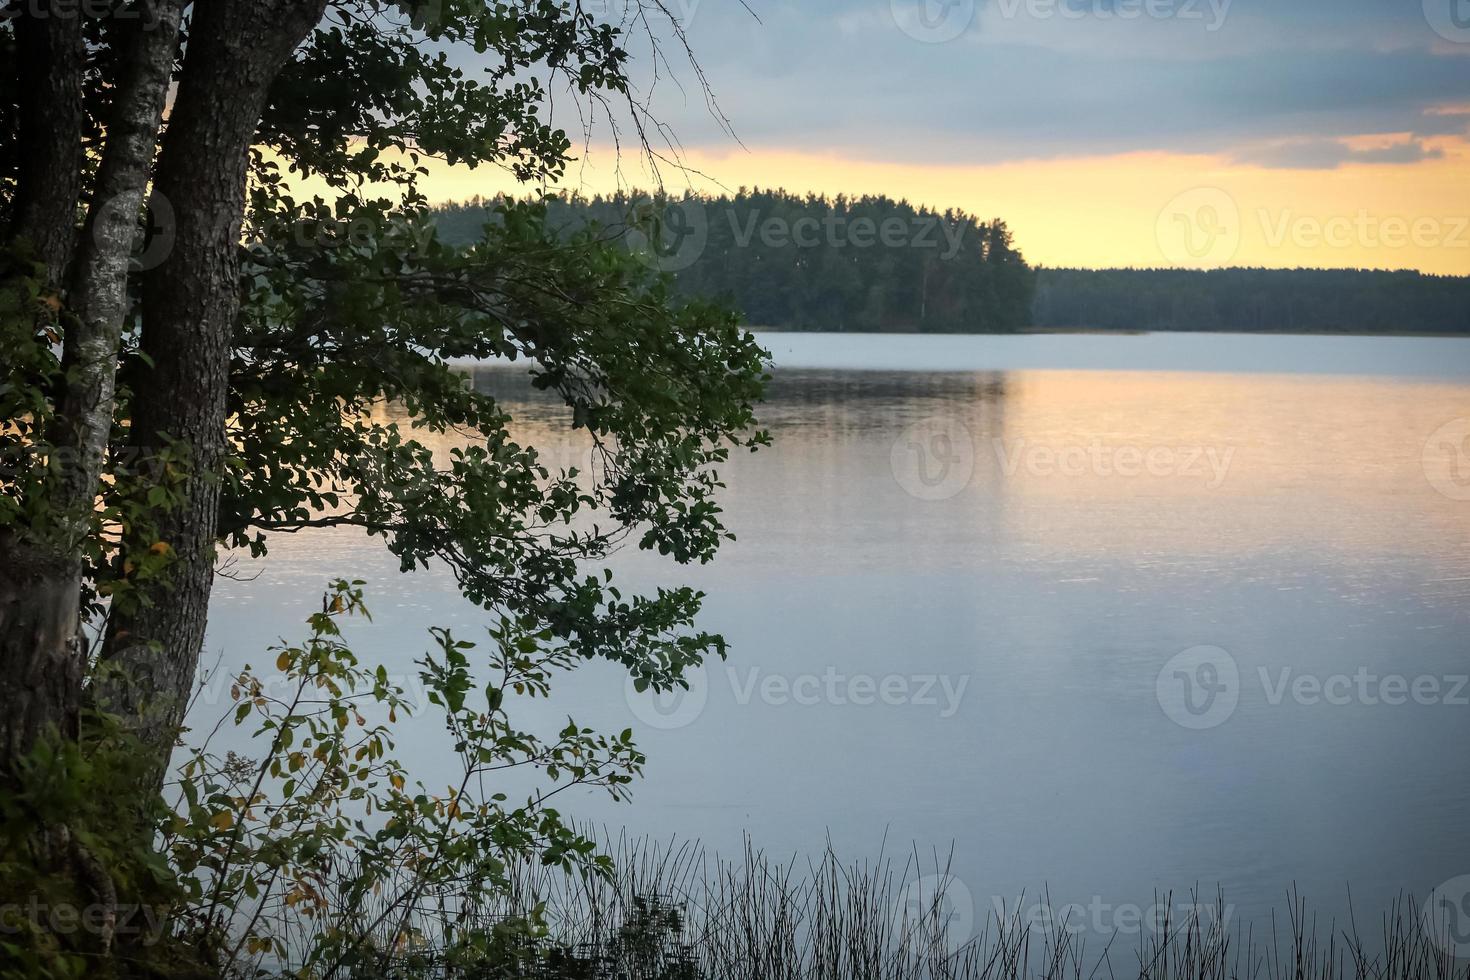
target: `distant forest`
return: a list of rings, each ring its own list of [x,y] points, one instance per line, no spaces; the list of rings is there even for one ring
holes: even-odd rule
[[[1408,271],[1231,268],[1205,271],[1170,269],[1040,270],[1031,324],[1036,327],[1135,330],[1408,333],[1446,333],[1470,335],[1470,277],[1434,276]]]
[[[551,199],[548,222],[569,231],[591,227],[626,240],[672,277],[677,294],[730,301],[755,326],[794,331],[982,333],[1046,330],[1439,333],[1470,335],[1470,277],[1436,276],[1407,271],[1232,268],[1217,270],[1149,269],[1033,269],[1018,250],[1005,223],[951,210],[941,212],[885,197],[801,196],[778,190],[741,190],[733,196],[654,198],[642,193]],[[451,242],[469,242],[494,215],[493,199],[440,206],[434,214],[442,237]]]
[[[650,251],[650,261],[672,274],[679,295],[727,300],[743,312],[752,325],[800,331],[1003,332],[1023,329],[1031,318],[1036,276],[1013,245],[1010,232],[1001,220],[984,221],[958,210],[940,212],[884,197],[800,196],[781,191],[742,190],[732,196],[659,199],[654,207],[648,195],[576,196],[551,201],[547,220],[555,227],[572,229],[595,225]],[[474,201],[438,210],[439,233],[450,242],[470,241],[490,215],[495,202]],[[651,229],[638,214],[658,216],[659,230]]]

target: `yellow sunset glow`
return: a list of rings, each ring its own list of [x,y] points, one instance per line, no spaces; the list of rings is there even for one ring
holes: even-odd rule
[[[941,208],[953,207],[1006,220],[1032,264],[1074,267],[1216,266],[1411,268],[1438,274],[1470,275],[1470,144],[1459,138],[1426,139],[1425,148],[1443,155],[1409,164],[1349,163],[1334,169],[1272,169],[1219,156],[1149,153],[1026,161],[984,166],[952,166],[875,162],[767,149],[689,152],[683,162],[705,177],[683,175],[667,167],[662,172],[665,187],[715,192],[744,185],[838,194],[885,194]],[[573,166],[563,186],[590,193],[653,185],[652,175],[625,151],[620,174],[612,152],[595,148],[587,159]],[[526,190],[501,171],[471,171],[430,163],[429,195],[435,202]],[[1188,233],[1196,209],[1209,206],[1212,225],[1197,230],[1194,251],[1182,251],[1171,235]],[[1401,137],[1379,135],[1348,141],[1354,150],[1394,145]]]

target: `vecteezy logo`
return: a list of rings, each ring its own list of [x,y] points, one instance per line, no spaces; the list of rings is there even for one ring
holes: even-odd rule
[[[1429,938],[1443,950],[1456,958],[1470,958],[1470,875],[1461,875],[1443,883],[1432,891],[1426,900],[1422,912],[1422,925]]]
[[[177,232],[175,212],[168,198],[155,191],[148,200],[146,211],[146,224],[137,240],[137,247],[130,261],[130,271],[134,273],[148,271],[158,267],[167,259],[173,248]],[[133,222],[138,220],[137,213],[120,213],[127,203],[124,199],[114,198],[102,204],[92,226],[92,235],[99,236],[117,222]]]
[[[1159,213],[1156,224],[1156,239],[1163,257],[1175,265],[1188,267],[1225,265],[1236,255],[1241,241],[1241,220],[1238,206],[1229,194],[1219,188],[1203,187],[1183,192],[1171,200]]]
[[[1233,657],[1222,648],[1211,646],[1196,646],[1175,655],[1161,669],[1156,680],[1156,697],[1166,716],[1182,727],[1197,730],[1213,728],[1225,722],[1234,712],[1238,704],[1241,686],[1238,667]]]
[[[1430,435],[1423,448],[1422,463],[1424,474],[1433,488],[1447,498],[1470,502],[1470,416],[1447,422]]]
[[[973,21],[975,14],[975,0],[890,0],[891,13],[896,24],[909,36],[924,43],[942,43],[955,39],[965,32]]]
[[[445,5],[448,0],[412,0],[403,6],[409,14],[411,26],[417,30],[434,32],[442,29],[445,25]]]
[[[708,243],[708,222],[703,203],[697,198],[689,197],[681,200],[667,202],[647,223],[631,228],[627,236],[630,247],[645,264],[662,272],[676,272],[689,267],[701,257]]]
[[[686,668],[683,675],[687,688],[677,686],[659,693],[651,687],[638,691],[634,679],[630,674],[625,683],[625,700],[637,719],[655,729],[670,730],[686,727],[700,716],[708,700],[709,684],[706,668],[702,665]]]
[[[1454,43],[1470,43],[1470,0],[1423,0],[1423,7],[1426,20],[1433,30],[1442,37]]]
[[[965,884],[953,876],[945,874],[924,875],[909,883],[900,895],[893,911],[893,928],[901,943],[920,950],[942,948],[946,954],[954,954],[972,939],[975,926],[975,906],[972,893]]]
[[[930,417],[908,426],[892,444],[890,456],[891,469],[898,484],[910,495],[922,500],[941,500],[953,497],[968,485],[974,468],[974,444],[968,428],[956,419],[945,417]]]

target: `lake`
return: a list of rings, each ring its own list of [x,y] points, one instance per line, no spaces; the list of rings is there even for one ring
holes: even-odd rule
[[[1021,895],[1088,904],[1104,929],[1121,926],[1118,907],[1150,904],[1157,892],[1222,889],[1236,917],[1263,918],[1295,886],[1327,915],[1343,910],[1347,886],[1367,922],[1400,890],[1419,898],[1470,868],[1470,340],[1200,335],[938,337],[763,334],[778,366],[762,419],[775,445],[727,466],[726,523],[739,537],[710,566],[686,569],[627,551],[613,565],[629,586],[687,582],[709,593],[701,625],[730,639],[730,661],[707,665],[680,699],[633,694],[611,664],[588,664],[528,716],[636,732],[650,764],[630,806],[586,794],[561,809],[608,826],[735,850],[745,833],[772,854],[810,854],[830,842],[852,859],[938,848],[982,919]],[[297,635],[331,576],[366,578],[375,623],[352,630],[358,654],[409,674],[433,624],[470,635],[486,617],[457,597],[445,573],[402,574],[376,541],[348,531],[283,536],[267,559],[236,569],[258,577],[217,582],[204,661],[267,663],[266,645]],[[515,369],[480,366],[471,375],[521,420],[517,435],[563,463],[586,451]],[[436,733],[411,729],[404,739],[435,784]]]

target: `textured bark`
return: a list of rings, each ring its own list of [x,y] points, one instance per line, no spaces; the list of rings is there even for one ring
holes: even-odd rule
[[[82,86],[84,55],[81,19],[76,4],[64,4],[53,11],[51,0],[39,0],[27,5],[17,23],[17,50],[19,166],[13,235],[29,241],[46,267],[51,285],[61,285],[74,245],[81,183],[83,107]]]
[[[61,557],[0,534],[0,639],[0,740],[6,770],[48,730],[65,738],[76,737],[84,658],[77,626],[79,594],[70,556]]]
[[[189,451],[184,504],[158,516],[157,538],[170,544],[176,557],[163,584],[153,590],[152,603],[130,616],[113,616],[104,655],[108,663],[96,688],[99,707],[137,723],[139,733],[158,749],[157,775],[162,778],[196,672],[213,576],[220,470],[225,450],[225,405],[233,326],[239,310],[239,228],[244,208],[248,152],[274,78],[290,54],[322,16],[326,0],[215,0],[196,4],[186,60],[159,159],[153,194],[167,199],[176,218],[174,247],[166,261],[144,276],[142,345],[154,365],[140,380],[141,389],[130,438],[148,459],[171,441]]]
[[[122,92],[108,125],[106,147],[79,249],[69,306],[76,319],[65,333],[64,365],[69,381],[61,409],[76,463],[63,471],[61,505],[72,508],[89,507],[94,498],[111,427],[115,400],[115,378],[121,331],[128,308],[127,275],[138,230],[138,219],[145,194],[176,51],[184,0],[158,0],[153,12],[157,25],[135,29]]]
[[[114,414],[115,375],[121,328],[127,310],[126,279],[176,49],[183,0],[159,0],[156,22],[132,34],[127,68],[109,124],[92,207],[79,245],[69,304],[72,317],[65,334],[63,359],[67,380],[50,440],[58,447],[59,472],[47,500],[61,518],[43,541],[7,535],[0,542],[0,678],[0,743],[6,768],[48,728],[66,737],[76,735],[85,656],[78,618],[82,568],[80,555],[100,477]],[[40,215],[42,198],[64,196],[61,187],[75,189],[81,176],[74,168],[69,175],[56,171],[32,186],[48,189],[32,195],[34,213]],[[48,138],[39,155],[47,166],[80,166],[80,130],[56,135],[72,140],[74,161]],[[74,196],[64,205],[65,253],[71,254],[76,201]],[[49,16],[45,29],[60,32],[58,25],[79,25],[74,9],[71,16]],[[46,94],[66,104],[67,96],[50,87]],[[58,255],[53,259],[63,267],[69,260]]]

